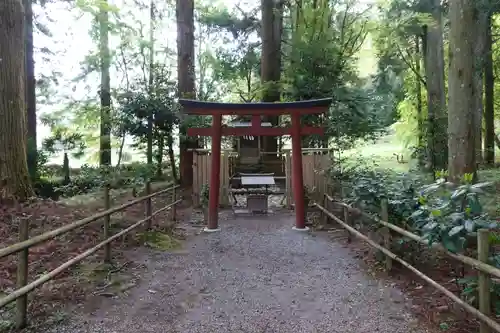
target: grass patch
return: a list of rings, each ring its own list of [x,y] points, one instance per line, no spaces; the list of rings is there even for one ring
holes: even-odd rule
[[[410,158],[410,151],[403,146],[399,141],[395,133],[381,137],[375,143],[361,143],[359,146],[344,153],[344,157],[347,157],[346,163],[355,165],[359,164],[360,159],[366,161],[368,166],[373,165],[374,169],[390,170],[396,172],[408,172],[411,170],[424,176],[424,174],[417,171],[417,161]],[[484,210],[492,217],[500,216],[500,195],[498,194],[500,189],[500,168],[485,168],[478,170],[479,182],[490,182],[494,183],[494,188],[495,194],[490,196],[485,196],[482,200]],[[394,154],[402,154],[405,163],[399,163]],[[500,150],[497,149],[496,154],[497,161],[500,161]],[[429,178],[428,182],[433,181]]]
[[[395,134],[389,134],[380,138],[374,142],[367,142],[359,144],[356,148],[344,152],[343,157],[347,157],[347,163],[352,160],[352,163],[359,163],[359,159],[364,160],[376,168],[385,169],[389,169],[398,172],[406,172],[416,165],[416,161],[411,160],[410,155],[410,151],[403,146],[398,140]],[[403,156],[404,163],[399,163],[395,154]]]
[[[177,249],[181,247],[181,242],[170,235],[166,233],[158,231],[149,231],[138,234],[140,241],[145,245],[151,248],[164,251]]]
[[[80,265],[80,273],[81,277],[87,283],[94,286],[94,294],[99,296],[112,297],[125,292],[134,287],[137,283],[137,277],[125,270],[130,262],[127,262],[117,267],[115,265],[98,263],[89,263]]]
[[[79,272],[81,276],[90,281],[97,282],[105,280],[107,278],[108,274],[114,267],[114,265],[97,262],[88,262],[79,264]]]

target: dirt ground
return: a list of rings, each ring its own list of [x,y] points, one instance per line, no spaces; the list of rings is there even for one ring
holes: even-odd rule
[[[62,324],[51,329],[51,333],[104,332],[115,333],[151,332],[311,332],[394,333],[398,332],[418,333],[431,332],[410,313],[410,301],[397,289],[389,283],[366,274],[359,262],[343,245],[330,239],[326,233],[305,233],[292,230],[294,218],[290,213],[278,213],[265,217],[242,217],[221,219],[222,232],[208,234],[204,233],[189,238],[179,250],[169,252],[142,248],[129,253],[134,262],[144,267],[138,286],[117,297],[99,298],[99,302],[77,308]]]

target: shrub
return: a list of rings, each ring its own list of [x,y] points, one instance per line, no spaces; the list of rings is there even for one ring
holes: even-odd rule
[[[480,228],[492,229],[497,228],[497,223],[491,219],[484,213],[480,200],[480,195],[485,193],[485,189],[493,184],[487,182],[474,184],[472,182],[472,175],[465,175],[463,179],[463,184],[458,185],[447,182],[444,178],[438,179],[435,183],[425,186],[419,191],[418,202],[419,206],[411,216],[410,219],[414,227],[423,237],[427,239],[430,245],[437,242],[441,242],[446,249],[453,252],[459,252],[465,249],[467,245],[467,238]]]
[[[55,180],[47,178],[42,177],[34,181],[33,185],[35,193],[38,197],[50,199],[54,200],[58,200],[62,193],[60,190],[61,183],[59,180]]]

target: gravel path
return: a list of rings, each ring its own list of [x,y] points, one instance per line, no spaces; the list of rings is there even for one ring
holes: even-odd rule
[[[92,332],[122,333],[171,332],[187,333],[202,332],[243,332],[247,333],[266,332],[384,333],[420,333],[429,332],[408,312],[404,296],[398,291],[366,275],[347,248],[330,240],[323,234],[314,235],[291,230],[294,219],[290,214],[278,214],[260,218],[240,217],[235,220],[223,221],[221,233],[198,235],[187,242],[182,250],[175,253],[167,253],[142,250],[138,258],[148,267],[139,286],[131,290],[129,296],[116,299],[104,299],[98,310],[72,317],[68,326],[54,328],[53,332],[69,333]]]

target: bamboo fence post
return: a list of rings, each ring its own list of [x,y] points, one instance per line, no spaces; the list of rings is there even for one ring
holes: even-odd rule
[[[384,247],[390,251],[391,249],[391,234],[389,229],[385,226],[381,229],[383,239]],[[381,217],[383,221],[388,222],[389,218],[388,209],[388,200],[385,198],[381,200]],[[385,259],[385,267],[387,271],[391,271],[392,267],[392,259],[388,256],[386,254]]]
[[[109,239],[110,235],[110,216],[109,214],[105,216],[104,215],[103,240]],[[110,200],[110,188],[109,184],[106,184],[104,190],[104,194],[105,210],[109,210],[111,205]],[[104,262],[107,263],[111,263],[111,245],[109,242],[104,248]]]
[[[146,223],[146,230],[150,230],[152,226],[152,200],[150,197],[146,200],[145,207],[145,212],[146,218],[149,218]],[[145,187],[146,195],[150,195],[151,193],[151,182],[148,180],[146,183],[146,189]]]
[[[17,289],[21,288],[26,286],[28,282],[28,268],[29,248],[26,248],[18,253],[17,280]],[[25,328],[27,324],[27,316],[28,296],[27,294],[20,297],[16,300],[16,328],[21,329]],[[29,236],[29,218],[24,218],[19,220],[19,241],[24,241],[28,240]]]
[[[177,212],[176,205],[173,205],[171,208],[172,217],[171,218],[172,221],[175,222],[177,218]],[[177,198],[177,192],[175,186],[172,190],[172,196],[171,203],[172,203],[176,202]]]
[[[478,283],[479,311],[485,315],[489,317],[491,314],[491,295],[490,290],[491,280],[489,274],[479,271],[478,274]],[[482,262],[487,263],[489,255],[489,231],[485,229],[479,229],[477,235],[478,239],[477,246],[478,256],[478,260]],[[490,333],[491,331],[489,325],[482,321],[481,320],[479,333]]]

